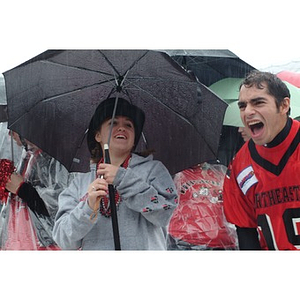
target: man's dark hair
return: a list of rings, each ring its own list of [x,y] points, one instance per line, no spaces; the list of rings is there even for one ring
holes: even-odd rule
[[[240,86],[240,90],[242,86],[243,85],[247,87],[251,87],[254,86],[259,89],[263,89],[264,88],[263,84],[264,82],[267,86],[267,93],[274,97],[276,101],[276,106],[278,110],[281,104],[282,104],[285,97],[291,98],[290,97],[290,92],[285,83],[279,78],[274,74],[269,72],[264,72],[256,70],[255,70],[251,72],[247,75],[247,76],[242,82]],[[290,108],[287,114],[288,116],[290,113]]]

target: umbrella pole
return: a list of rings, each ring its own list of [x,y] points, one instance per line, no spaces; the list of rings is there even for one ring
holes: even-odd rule
[[[115,250],[121,250],[120,242],[119,229],[118,223],[116,206],[115,199],[115,193],[114,188],[112,184],[109,184],[108,186],[110,203],[113,232],[115,248]],[[110,163],[109,149],[108,144],[106,144],[104,145],[105,157],[105,163],[111,164]]]
[[[109,184],[108,186],[110,203],[113,232],[115,248],[115,250],[121,250],[119,232],[119,228],[118,224],[116,207],[115,198],[115,193],[113,185]],[[113,125],[114,122],[111,122],[110,130],[107,144],[104,144],[104,155],[105,163],[111,164],[110,158],[109,151],[109,146],[112,133]],[[119,94],[118,92],[117,94],[114,106],[112,117],[112,121],[113,119],[114,121],[118,102]]]
[[[11,161],[14,162],[14,154],[13,139],[13,134],[11,129],[10,132],[10,138],[11,144],[10,142],[11,148]]]

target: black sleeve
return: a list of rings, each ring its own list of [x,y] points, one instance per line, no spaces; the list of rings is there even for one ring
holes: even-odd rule
[[[256,228],[243,228],[236,226],[237,230],[237,232],[239,247],[240,250],[261,250],[260,244],[259,241],[258,233]]]
[[[26,202],[28,206],[32,211],[38,213],[36,214],[41,214],[45,216],[50,216],[48,212],[45,204],[43,200],[39,195],[35,189],[31,184],[24,182],[21,186],[18,191],[18,195],[22,200]]]

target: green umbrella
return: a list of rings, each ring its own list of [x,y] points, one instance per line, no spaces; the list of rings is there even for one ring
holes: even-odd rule
[[[237,104],[239,93],[239,89],[240,85],[244,78],[227,78],[220,80],[208,87],[222,99],[228,103],[228,106],[226,110],[224,118],[223,125],[241,127],[239,126],[244,126],[240,118],[240,112]],[[291,112],[290,116],[296,119],[300,119],[300,89],[293,85],[285,81],[283,81],[287,86],[291,94]]]
[[[291,96],[290,100],[291,112],[290,116],[295,119],[300,120],[300,88],[297,87],[290,83],[286,81],[283,81],[287,86],[290,92]]]

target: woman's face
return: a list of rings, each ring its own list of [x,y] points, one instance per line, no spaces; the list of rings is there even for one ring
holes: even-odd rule
[[[114,120],[113,128],[109,146],[111,151],[122,154],[126,153],[130,153],[134,145],[135,135],[135,131],[133,123],[129,118],[121,116],[116,116]],[[104,144],[108,142],[112,119],[107,119],[109,120],[104,121],[101,126],[100,131],[97,132],[95,137],[96,141],[100,143],[103,149]]]

